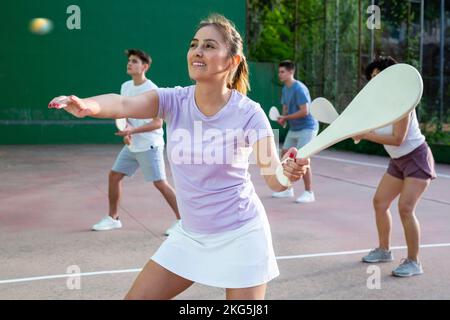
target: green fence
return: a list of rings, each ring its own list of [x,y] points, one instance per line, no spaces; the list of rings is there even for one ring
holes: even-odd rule
[[[56,95],[73,93],[82,97],[111,92],[119,93],[120,84],[129,79],[125,71],[126,58],[122,52],[127,48],[136,47],[148,51],[152,56],[154,62],[148,75],[159,87],[192,84],[187,75],[186,52],[195,27],[200,19],[213,12],[224,14],[235,22],[241,33],[245,34],[246,8],[244,0],[209,0],[171,1],[153,0],[115,1],[101,0],[55,1],[51,0],[39,1],[16,0],[2,4],[3,18],[0,23],[3,31],[0,35],[2,46],[0,57],[0,130],[3,144],[44,144],[121,143],[121,139],[114,136],[115,128],[112,120],[76,119],[66,113],[47,109],[48,101]],[[267,113],[272,105],[279,106],[281,87],[277,78],[277,65],[272,63],[250,62],[251,91],[248,96],[260,103]],[[47,35],[39,36],[31,33],[28,28],[29,21],[36,17],[45,17],[54,21],[54,30]],[[367,153],[385,154],[381,146],[364,142],[356,146],[344,140],[337,148]],[[69,30],[65,23],[71,14],[66,11],[70,5],[77,5],[81,11],[81,30]],[[431,145],[436,159],[441,162],[450,163],[449,146]],[[284,139],[286,130],[272,122],[273,127],[280,130],[280,141]]]
[[[249,95],[251,98],[260,103],[268,114],[271,105],[280,106],[279,100],[280,102],[281,87],[277,78],[277,64],[269,63],[251,62],[250,64],[252,89]],[[350,151],[359,153],[381,155],[388,156],[382,145],[376,144],[371,142],[365,141],[355,145],[351,139],[347,139],[333,146],[334,149]],[[428,141],[437,162],[450,164],[450,146],[442,144],[438,144]],[[271,122],[274,129],[279,129],[279,135],[280,141],[283,141],[288,130],[281,128],[277,123]],[[313,100],[317,96],[312,96]],[[322,130],[325,126],[321,125]]]
[[[251,98],[260,104],[266,112],[267,115],[271,106],[277,106],[281,113],[281,106],[280,102],[281,94],[281,86],[278,80],[278,69],[277,65],[272,63],[251,62],[249,63],[250,71],[250,76],[251,90],[248,95]],[[283,141],[286,134],[287,134],[287,130],[282,128],[278,123],[271,121],[272,128],[279,130],[277,131],[280,141]]]

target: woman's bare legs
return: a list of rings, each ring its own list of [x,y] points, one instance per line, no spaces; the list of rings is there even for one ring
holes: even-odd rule
[[[403,180],[394,177],[386,173],[382,178],[379,184],[373,200],[373,205],[375,210],[376,222],[379,239],[379,248],[386,250],[389,250],[392,225],[392,217],[390,211],[390,207],[392,202],[401,192],[403,185]]]
[[[423,193],[427,188],[430,183],[430,179],[426,180],[414,178],[406,178],[399,198],[398,207],[401,220],[403,225],[408,251],[408,258],[417,262],[418,261],[418,257],[420,242],[420,226],[415,214],[415,209],[420,198]]]
[[[173,298],[184,291],[191,286],[193,282],[179,276],[164,268],[155,262],[150,260],[138,276],[125,298],[128,300],[168,300]]]
[[[232,289],[226,289],[226,299],[229,300],[264,300],[267,284],[263,284],[258,286],[246,288]]]

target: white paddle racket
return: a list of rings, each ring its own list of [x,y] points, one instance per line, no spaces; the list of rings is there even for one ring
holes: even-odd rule
[[[370,81],[356,96],[353,100],[337,119],[309,143],[299,150],[296,156],[298,158],[308,158],[317,153],[343,140],[357,135],[364,134],[375,129],[383,127],[400,120],[415,108],[421,99],[423,91],[423,84],[421,76],[415,68],[407,64],[396,64],[385,69]],[[283,168],[280,164],[276,171],[277,177],[280,183],[285,186],[290,186],[290,181],[283,175]]]
[[[273,106],[272,106],[269,111],[269,119],[273,121],[277,122],[279,117],[281,116],[277,107]],[[285,122],[283,126],[283,128],[286,128],[287,124],[287,122]]]
[[[119,118],[121,119],[116,119],[115,122],[117,129],[121,131],[124,131],[127,125],[127,119],[125,118]]]
[[[330,124],[338,118],[339,116],[338,112],[335,109],[331,102],[324,98],[320,97],[315,99],[314,99],[310,106],[310,112],[312,116],[320,122],[328,124]]]
[[[312,102],[310,106],[310,112],[312,116],[320,122],[330,124],[334,121],[339,117],[338,113],[331,102],[325,98],[319,97]],[[361,141],[359,140],[354,140],[354,143],[357,144]]]

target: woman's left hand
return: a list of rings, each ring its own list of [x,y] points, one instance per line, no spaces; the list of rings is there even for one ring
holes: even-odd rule
[[[294,147],[289,149],[283,157],[282,161],[289,158],[283,165],[283,169],[284,169],[283,173],[291,182],[295,182],[301,179],[307,171],[309,167],[310,163],[310,159],[296,158],[298,150]]]

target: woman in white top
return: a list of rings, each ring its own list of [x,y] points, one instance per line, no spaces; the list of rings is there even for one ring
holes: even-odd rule
[[[392,218],[389,208],[394,199],[399,195],[398,208],[403,226],[408,250],[408,255],[392,273],[396,276],[405,277],[422,274],[423,269],[418,257],[420,241],[420,226],[415,214],[415,209],[421,196],[427,188],[431,180],[436,177],[433,156],[420,130],[415,111],[412,111],[408,116],[391,125],[360,136],[354,137],[355,140],[363,139],[382,144],[391,158],[387,171],[380,182],[373,200],[379,239],[379,246],[361,259],[365,262],[372,263],[394,261],[390,248],[390,241],[392,225]],[[366,76],[369,81],[380,72],[397,62],[391,57],[377,59],[366,67]]]

